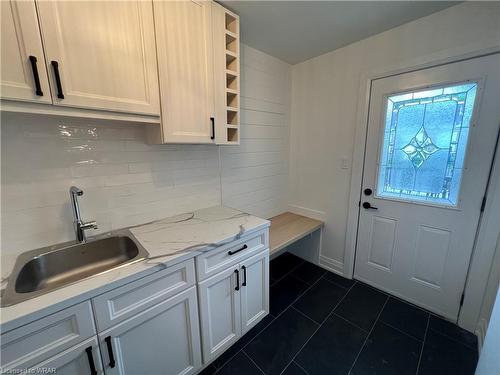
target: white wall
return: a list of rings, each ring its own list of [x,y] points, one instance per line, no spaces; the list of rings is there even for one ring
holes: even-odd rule
[[[242,45],[242,141],[239,147],[219,147],[211,145],[146,145],[145,140],[145,125],[27,115],[1,114],[1,226],[2,232],[1,255],[15,254],[26,250],[74,239],[68,190],[71,185],[80,186],[85,192],[80,201],[83,218],[97,220],[100,232],[138,224],[196,209],[224,203],[265,217],[282,211],[286,206],[285,189],[288,176],[288,100],[290,89],[290,66],[265,54]],[[221,198],[221,167],[224,194]]]
[[[252,48],[244,46],[241,50],[242,57],[241,96],[241,141],[239,146],[221,147],[223,204],[235,208],[266,218],[279,214],[287,209],[288,160],[289,150],[289,113],[291,82],[291,66],[281,61]]]
[[[360,77],[365,74],[389,70],[393,67],[404,65],[411,66],[494,45],[500,42],[500,3],[490,2],[468,2],[447,9],[299,64],[292,67],[292,95],[290,161],[290,207],[300,212],[307,212],[326,221],[322,247],[323,263],[340,273],[344,272],[344,252],[351,170],[341,168],[342,158],[347,158],[350,164],[352,158],[359,93]]]

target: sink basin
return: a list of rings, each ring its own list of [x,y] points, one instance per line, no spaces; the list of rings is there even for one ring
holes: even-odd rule
[[[65,244],[54,247],[35,250],[19,255],[13,272],[9,278],[8,284],[1,300],[1,306],[9,306],[92,276],[145,259],[149,254],[132,239],[131,235],[121,233],[114,235],[108,235],[82,244]]]

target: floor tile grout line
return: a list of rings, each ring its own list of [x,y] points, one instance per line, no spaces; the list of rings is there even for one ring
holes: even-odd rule
[[[265,373],[246,352],[242,349],[241,352],[243,352],[244,355],[254,364],[263,375],[267,375]]]
[[[416,370],[415,375],[417,375],[420,369],[420,367],[423,355],[425,345],[430,322],[430,314],[429,314],[427,319],[427,323],[426,328],[424,334],[424,338],[422,342],[422,345]]]
[[[299,276],[295,275],[290,275],[308,284],[310,283],[310,282],[303,279]],[[317,281],[318,281],[323,278],[324,273],[323,275],[319,276]],[[325,275],[327,272],[329,271],[325,271]]]
[[[469,350],[471,350],[477,352],[478,352],[477,348],[474,348],[455,338],[439,330],[429,327],[429,330],[433,331],[433,332],[442,336],[454,342],[459,344]]]
[[[272,316],[274,315],[269,314],[268,315],[273,317],[273,319],[266,326],[262,328],[262,330],[255,335],[250,341],[245,344],[234,354],[229,358],[219,367],[218,367],[214,365],[217,369],[217,371],[221,369],[223,367],[230,361],[238,354],[243,351],[246,346],[258,336],[275,321],[277,317]],[[223,353],[218,357],[218,358],[223,355]],[[244,353],[248,356],[247,352]],[[232,345],[234,345],[238,342],[236,342]],[[240,339],[243,337],[242,335]]]
[[[354,327],[359,329],[366,333],[370,332],[369,331],[359,326],[355,323],[354,323],[348,319],[335,312],[333,312],[333,316],[334,315],[339,318],[343,320],[347,323],[353,326]]]
[[[256,338],[266,329],[279,317],[286,311],[300,298],[322,278],[320,278],[313,284],[312,284],[301,294],[293,301],[281,312],[275,316],[268,314],[274,317],[271,322],[267,325],[257,334],[238,351],[226,361],[222,364],[220,368],[216,367],[218,372],[222,367],[223,367],[238,354],[242,351]],[[309,317],[305,315],[301,312],[295,308],[293,309],[299,312],[307,318],[311,320],[316,323],[316,322]],[[244,353],[249,357],[250,357],[246,352]]]
[[[296,361],[292,360],[290,363],[290,364],[293,363],[303,371],[305,372],[305,374],[309,375],[309,372],[305,369],[298,363]]]
[[[334,312],[334,311],[340,304],[345,298],[356,283],[354,283],[346,292],[345,294],[332,309],[331,311],[324,320],[316,329],[306,341],[292,358],[291,362],[289,363],[294,362],[296,358],[304,348],[314,336],[323,325]],[[281,375],[283,374],[288,365],[287,365],[280,374]]]
[[[386,301],[385,301],[374,322],[359,351],[356,357],[355,358],[353,363],[351,367],[348,372],[350,375],[360,355],[368,340],[376,325],[376,324],[380,317],[389,299],[389,296],[386,296]]]
[[[275,284],[280,281],[300,266],[306,262],[305,260],[301,260],[303,261],[297,265],[290,270],[281,277],[276,280],[271,284],[269,285],[271,286]],[[279,257],[275,258],[276,259]]]
[[[352,280],[353,284],[351,286],[347,287],[346,287],[335,282],[327,279],[325,276],[329,274],[327,273],[333,273],[328,271],[320,278],[334,285],[347,290],[351,288],[356,282],[357,284],[357,280],[353,279],[349,279],[347,280]],[[342,277],[336,274],[334,274],[340,277]]]
[[[291,304],[291,308],[296,311],[303,316],[309,320],[310,320],[314,323],[318,325],[322,324],[318,322],[301,311],[292,305]]]
[[[420,339],[402,330],[383,320],[380,319],[377,321],[403,334],[408,337],[413,339],[419,342],[423,342],[424,341],[423,337],[422,339]],[[426,330],[425,332],[424,330],[424,336],[425,334]]]

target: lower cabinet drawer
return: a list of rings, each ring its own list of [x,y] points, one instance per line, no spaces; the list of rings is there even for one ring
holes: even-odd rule
[[[204,253],[196,257],[198,281],[203,280],[224,270],[237,263],[241,260],[265,250],[268,246],[268,229],[245,236],[230,243]]]
[[[55,355],[80,343],[96,334],[90,301],[86,301],[8,332],[1,335],[1,367],[3,371],[14,369],[25,369],[30,368],[54,356]]]
[[[98,331],[101,332],[111,327],[168,298],[196,284],[195,281],[194,259],[190,260],[180,263],[131,283],[105,293],[92,299]]]

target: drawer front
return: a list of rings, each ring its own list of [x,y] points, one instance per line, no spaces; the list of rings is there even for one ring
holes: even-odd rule
[[[96,331],[92,314],[91,302],[87,301],[73,306],[1,335],[1,366],[3,370],[18,368],[29,368],[95,335]]]
[[[246,258],[268,248],[268,229],[248,235],[221,247],[207,252],[196,257],[198,281],[205,279],[220,272]]]
[[[92,299],[94,308],[98,331],[100,332],[111,327],[164,300],[194,285],[195,285],[194,259],[189,260],[178,264],[106,293]]]

